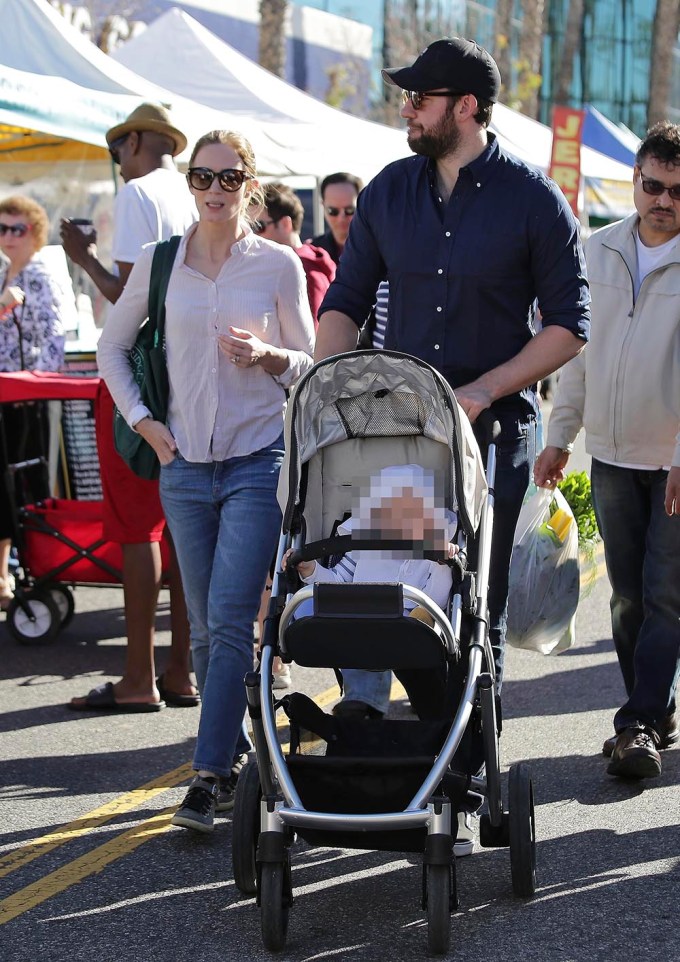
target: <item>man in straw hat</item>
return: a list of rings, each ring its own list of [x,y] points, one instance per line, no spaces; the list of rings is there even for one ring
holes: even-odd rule
[[[74,710],[121,712],[159,711],[166,704],[187,707],[198,705],[199,697],[189,675],[189,634],[181,580],[173,549],[170,572],[172,642],[169,660],[162,677],[155,678],[153,649],[156,606],[162,577],[160,543],[166,529],[157,483],[136,477],[114,450],[113,439],[113,401],[103,382],[98,393],[96,412],[97,435],[104,501],[104,537],[123,546],[123,581],[127,635],[126,665],[123,678],[115,684],[108,683],[69,703]],[[118,269],[110,273],[98,259],[94,234],[85,234],[69,220],[62,221],[61,235],[65,253],[87,273],[104,296],[113,304],[119,298],[132,268],[144,245],[184,233],[196,218],[196,210],[184,177],[177,171],[173,158],[186,148],[186,136],[173,125],[164,107],[145,102],[136,108],[125,121],[111,128],[106,135],[109,151],[125,182],[115,198],[112,253]]]

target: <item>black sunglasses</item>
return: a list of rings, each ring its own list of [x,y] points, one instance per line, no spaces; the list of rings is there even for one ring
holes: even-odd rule
[[[20,238],[24,236],[32,229],[32,225],[21,223],[11,225],[4,223],[0,223],[0,236],[4,237],[8,233],[15,237]]]
[[[130,133],[126,133],[112,142],[108,147],[111,158],[116,165],[120,165],[119,149],[124,144]]]
[[[660,196],[666,191],[672,200],[680,201],[680,183],[669,187],[655,179],[645,177],[640,170],[640,180],[642,185],[643,191],[649,195],[656,196]]]
[[[356,206],[349,206],[342,208],[335,207],[331,206],[327,206],[325,209],[327,215],[331,217],[337,217],[342,212],[344,212],[345,216],[349,217],[353,216],[356,211]]]
[[[278,219],[262,220],[263,219],[258,220],[253,223],[253,229],[255,233],[259,234],[263,232],[268,226],[278,223],[281,218],[276,218]]]
[[[229,192],[237,192],[246,180],[252,179],[252,175],[241,169],[228,168],[218,172],[206,167],[194,167],[187,170],[187,178],[190,185],[195,189],[201,191],[209,190],[216,177],[222,190]]]
[[[445,91],[435,91],[425,92],[402,90],[402,105],[405,106],[410,99],[414,109],[419,110],[422,106],[423,101],[426,97],[447,96],[461,96],[460,92],[451,90]]]

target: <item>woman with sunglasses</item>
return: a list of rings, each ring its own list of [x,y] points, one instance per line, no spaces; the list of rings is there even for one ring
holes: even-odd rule
[[[63,321],[68,313],[75,311],[73,292],[64,290],[41,260],[39,252],[47,241],[49,226],[48,214],[41,205],[26,196],[10,196],[0,202],[0,249],[4,257],[0,272],[0,372],[12,372],[22,370],[58,371],[62,366],[64,354]],[[41,445],[36,407],[5,407],[3,413],[9,460],[14,461],[46,453]],[[5,480],[5,466],[0,464],[0,608],[6,609],[13,596],[8,568],[9,557],[14,527]]]
[[[293,250],[256,236],[248,224],[248,209],[254,199],[262,203],[252,148],[242,135],[216,130],[199,139],[191,155],[187,177],[199,214],[199,222],[187,231],[179,246],[166,297],[166,351],[170,390],[167,425],[154,421],[142,406],[127,355],[146,316],[152,251],[146,248],[133,268],[121,298],[115,304],[101,338],[98,355],[100,369],[122,414],[155,449],[161,464],[160,495],[178,555],[189,615],[194,668],[202,698],[201,716],[194,763],[197,775],[172,823],[204,832],[212,831],[215,811],[232,809],[237,776],[250,746],[243,723],[245,708],[244,674],[253,666],[253,624],[281,523],[275,492],[283,453],[283,413],[287,390],[312,363],[313,327],[302,264]]]

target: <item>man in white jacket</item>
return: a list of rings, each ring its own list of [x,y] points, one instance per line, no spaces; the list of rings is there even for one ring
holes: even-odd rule
[[[610,757],[608,773],[637,779],[661,774],[661,750],[680,738],[675,692],[680,671],[680,305],[680,126],[664,122],[652,127],[638,150],[634,172],[634,200],[637,213],[592,234],[585,249],[592,299],[592,334],[586,350],[563,368],[547,435],[548,445],[535,464],[535,481],[542,486],[562,479],[573,441],[582,426],[586,429],[586,448],[592,456],[592,490],[594,507],[604,543],[607,568],[612,587],[611,608],[613,636],[628,698],[613,718],[616,735],[605,740],[602,753]]]

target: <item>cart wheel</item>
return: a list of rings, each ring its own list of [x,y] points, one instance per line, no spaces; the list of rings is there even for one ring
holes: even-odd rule
[[[274,952],[281,951],[285,946],[289,915],[288,899],[284,890],[284,883],[286,868],[284,863],[265,862],[260,865],[260,890],[259,897],[261,912],[261,930],[263,942],[266,949]]]
[[[256,893],[257,881],[256,852],[260,829],[260,802],[262,794],[257,763],[252,759],[246,764],[239,776],[236,789],[232,823],[232,851],[233,871],[235,883],[240,892],[245,895],[252,895]]]
[[[75,603],[72,591],[66,585],[49,585],[48,590],[59,612],[61,620],[59,630],[64,629],[71,621],[73,617],[75,608]]]
[[[511,766],[509,774],[508,805],[510,854],[513,892],[518,896],[527,897],[534,895],[536,884],[535,818],[532,780],[528,766],[522,762]]]
[[[451,893],[450,889],[451,875],[449,865],[426,865],[425,870],[428,929],[427,933],[428,951],[433,954],[444,954],[448,951],[450,942],[451,911],[450,904]]]
[[[11,602],[7,611],[7,626],[14,639],[20,643],[28,645],[38,645],[47,644],[53,641],[61,625],[61,615],[51,595],[45,592],[35,592],[25,598],[24,603],[31,613],[31,618],[26,614],[15,597]]]

